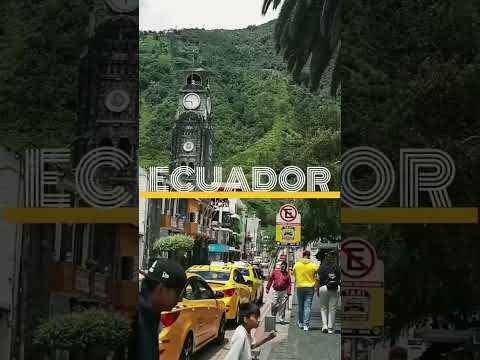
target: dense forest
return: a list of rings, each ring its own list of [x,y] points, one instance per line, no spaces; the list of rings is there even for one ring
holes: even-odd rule
[[[215,163],[224,167],[227,171],[232,165],[243,166],[247,175],[251,166],[269,166],[278,171],[288,165],[295,165],[304,169],[308,166],[326,166],[332,173],[331,190],[339,189],[340,129],[340,99],[330,98],[331,67],[327,67],[318,90],[313,92],[293,81],[282,58],[275,50],[273,34],[275,21],[259,26],[252,26],[242,30],[214,30],[189,29],[167,32],[141,32],[140,37],[140,139],[139,158],[143,167],[169,164],[170,158],[171,131],[174,125],[178,91],[180,87],[178,72],[192,66],[194,51],[199,50],[195,65],[210,70],[210,85],[212,98]],[[320,236],[337,240],[340,229],[338,202],[329,202],[329,206],[312,207],[313,201],[296,201],[304,216],[303,238],[307,242]],[[283,201],[260,200],[247,202],[248,208],[262,219],[262,226],[272,235],[276,212]],[[320,215],[324,221],[317,221]]]
[[[274,21],[261,26],[252,26],[246,29],[231,31],[222,30],[210,31],[190,29],[162,33],[142,32],[140,38],[140,97],[141,105],[140,128],[140,161],[143,166],[168,164],[170,159],[171,130],[174,124],[178,92],[180,85],[177,74],[181,70],[192,66],[194,50],[198,49],[199,56],[195,65],[208,69],[211,73],[210,82],[212,97],[215,163],[227,167],[237,164],[246,168],[253,166],[269,166],[277,170],[287,165],[310,166],[325,166],[337,174],[332,177],[338,180],[338,163],[340,152],[340,104],[324,95],[329,89],[323,88],[316,94],[293,83],[280,56],[275,51],[272,37]]]
[[[87,43],[88,10],[83,0],[46,0],[31,2],[6,0],[2,2],[2,11],[0,15],[0,90],[0,144],[19,152],[26,148],[59,147],[71,144],[74,140],[78,122],[78,82],[80,57]]]
[[[417,2],[389,0],[375,0],[366,2],[346,1],[344,9],[341,53],[339,59],[342,75],[342,152],[354,146],[368,145],[383,151],[399,169],[399,152],[402,147],[442,149],[451,155],[457,169],[455,179],[448,189],[454,207],[478,206],[480,197],[478,182],[480,174],[480,104],[476,98],[480,88],[480,6],[478,1],[469,0],[447,1],[430,0]],[[386,323],[393,338],[404,328],[429,315],[436,319],[447,318],[459,328],[466,326],[464,315],[478,307],[480,268],[478,260],[480,230],[478,225],[418,224],[398,224],[394,225],[369,225],[365,233],[375,245],[385,264],[386,299],[385,310],[390,315]],[[390,199],[384,206],[399,206],[399,178],[397,173],[397,185]],[[358,180],[368,187],[372,183],[370,174],[366,172]],[[429,207],[431,202],[428,196],[421,196],[420,206]],[[342,231],[347,231],[349,226],[342,226]]]

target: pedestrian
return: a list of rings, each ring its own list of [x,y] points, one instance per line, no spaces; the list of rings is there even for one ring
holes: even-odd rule
[[[251,350],[257,348],[276,337],[276,333],[272,332],[263,339],[257,343],[254,343],[251,335],[251,331],[259,327],[260,309],[257,305],[251,303],[240,304],[239,310],[242,323],[236,329],[231,340],[231,347],[225,359],[226,360],[252,360],[252,354]]]
[[[291,277],[287,267],[288,266],[287,262],[283,261],[280,266],[280,269],[275,269],[272,273],[267,284],[267,295],[273,285],[273,295],[271,311],[272,316],[277,316],[278,313],[279,323],[284,324],[286,323],[285,318],[286,306],[288,302],[289,297],[291,294]]]
[[[320,306],[322,322],[322,333],[333,333],[335,324],[336,309],[340,292],[341,273],[336,260],[335,256],[330,255],[325,257],[324,262],[321,264],[319,272],[319,287],[317,292],[320,302]]]
[[[298,326],[305,331],[309,331],[310,320],[310,316],[314,292],[317,281],[317,274],[319,266],[310,260],[311,254],[309,250],[305,250],[302,255],[304,257],[296,263],[293,268],[293,273],[297,290],[298,310]]]
[[[144,278],[142,279],[135,319],[129,344],[129,359],[142,360],[159,360],[159,335],[161,331],[161,327],[160,316],[162,311],[171,311],[179,301],[187,280],[184,270],[177,262],[167,259],[161,259],[156,261],[147,272],[141,272]]]

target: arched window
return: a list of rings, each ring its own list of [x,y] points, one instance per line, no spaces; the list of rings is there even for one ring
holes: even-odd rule
[[[202,80],[200,76],[197,74],[192,74],[187,77],[187,84],[190,85],[200,85],[202,84]]]

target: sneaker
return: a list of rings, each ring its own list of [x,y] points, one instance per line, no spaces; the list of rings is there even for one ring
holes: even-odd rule
[[[327,327],[323,327],[322,329],[322,333],[326,333],[325,334],[328,332],[328,328]]]
[[[305,325],[303,328],[304,331],[309,331],[309,326]]]
[[[303,329],[303,324],[299,322],[297,322],[297,326],[301,329]]]
[[[333,334],[334,333],[333,329],[328,329],[328,334]]]

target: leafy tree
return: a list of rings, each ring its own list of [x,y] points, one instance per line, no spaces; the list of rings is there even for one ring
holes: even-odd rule
[[[387,0],[363,2],[349,1],[345,8],[340,62],[344,76],[342,82],[342,145],[344,149],[362,145],[372,146],[383,151],[395,164],[399,163],[398,154],[401,147],[438,148],[446,151],[454,157],[457,170],[455,180],[448,189],[454,206],[477,206],[480,192],[474,181],[480,167],[480,148],[478,139],[471,136],[480,130],[480,107],[474,96],[480,88],[479,41],[480,10],[478,2],[468,0],[454,1],[433,0],[417,2]],[[387,289],[385,310],[393,314],[393,319],[386,321],[394,338],[401,330],[428,316],[448,316],[451,312],[471,310],[480,294],[476,275],[479,271],[475,254],[480,251],[477,239],[479,235],[478,227],[462,225],[438,225],[370,226],[368,230],[370,240],[376,244],[385,263],[385,278]],[[393,195],[385,205],[398,206],[398,195]],[[360,178],[360,186],[370,185],[368,173]],[[421,206],[430,206],[429,198],[421,198]],[[392,194],[399,194],[397,185]]]
[[[28,147],[46,147],[65,146],[73,141],[77,123],[78,67],[82,50],[86,42],[88,18],[87,8],[82,0],[43,0],[32,2],[22,2],[7,0],[3,5],[0,34],[1,38],[0,55],[2,60],[0,64],[0,113],[2,117],[0,124],[0,143],[12,149],[20,151]]]
[[[190,237],[186,235],[181,234],[173,235],[161,238],[155,241],[153,245],[153,257],[157,257],[161,255],[162,252],[176,253],[183,252],[188,252],[193,250],[194,240]]]

